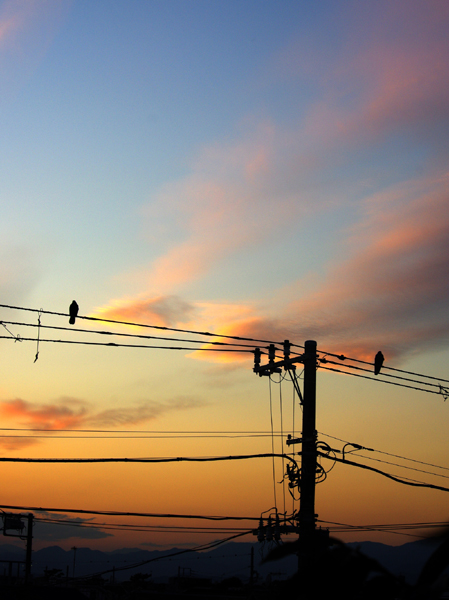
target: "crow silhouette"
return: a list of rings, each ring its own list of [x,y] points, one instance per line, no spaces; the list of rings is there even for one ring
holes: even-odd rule
[[[78,314],[79,308],[78,303],[74,300],[73,300],[69,308],[69,313],[70,317],[69,322],[71,325],[75,324],[75,321]]]
[[[374,374],[377,375],[379,374],[384,361],[384,356],[381,351],[378,351],[378,352],[375,357],[374,362]]]

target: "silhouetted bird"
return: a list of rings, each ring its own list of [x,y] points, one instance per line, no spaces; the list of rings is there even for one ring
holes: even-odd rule
[[[75,321],[78,314],[79,308],[78,303],[74,300],[73,300],[69,308],[69,313],[70,317],[69,322],[71,325],[75,324]]]
[[[384,357],[381,351],[378,351],[378,352],[375,357],[374,362],[374,374],[377,375],[379,374],[384,361]]]

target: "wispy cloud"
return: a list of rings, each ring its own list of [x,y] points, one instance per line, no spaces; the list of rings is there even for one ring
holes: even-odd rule
[[[124,299],[113,301],[108,305],[95,310],[92,314],[96,317],[105,319],[118,320],[129,322],[151,323],[157,326],[171,326],[181,323],[190,321],[196,308],[190,303],[177,296],[171,295],[169,296],[160,296],[149,298],[147,297]]]
[[[231,328],[235,335],[281,339],[286,335],[300,342],[306,339],[315,339],[328,350],[372,358],[379,347],[390,357],[421,351],[425,346],[449,342],[449,316],[447,310],[449,299],[449,176],[444,176],[434,182],[424,181],[406,184],[370,198],[366,205],[365,219],[350,231],[346,240],[349,256],[346,260],[330,263],[326,277],[313,291],[293,301],[272,319],[260,318]]]
[[[36,0],[5,0],[0,7],[0,75],[2,79],[2,97],[7,92],[14,91],[43,58],[70,6],[72,0],[50,0],[43,2]]]
[[[67,430],[80,429],[92,427],[100,428],[138,425],[155,419],[168,413],[183,410],[190,410],[205,404],[201,399],[185,396],[180,396],[164,402],[160,401],[148,401],[133,405],[119,408],[97,411],[90,403],[74,398],[63,398],[55,402],[42,404],[30,402],[22,399],[6,400],[0,401],[0,414],[4,421],[11,421],[21,427],[36,430],[43,430],[49,433],[59,430]],[[25,438],[10,436],[0,438],[0,445],[4,448],[10,450],[17,450],[39,442],[31,436]]]
[[[317,45],[318,59],[297,43],[277,59],[284,62],[283,77],[314,82],[313,99],[286,128],[269,117],[237,139],[203,149],[186,178],[166,186],[145,210],[148,240],[161,243],[165,250],[149,267],[145,275],[146,301],[130,298],[117,307],[116,315],[142,315],[167,324],[194,323],[198,327],[207,320],[197,301],[191,311],[154,311],[155,291],[167,297],[175,291],[179,296],[190,282],[207,277],[225,259],[265,242],[299,233],[310,215],[329,208],[353,206],[353,228],[340,232],[343,241],[321,270],[325,274],[312,291],[305,293],[292,277],[290,302],[272,310],[247,297],[226,321],[218,318],[209,330],[265,339],[315,338],[332,349],[370,356],[381,347],[390,356],[412,352],[417,346],[447,341],[448,257],[449,222],[447,125],[449,118],[449,47],[446,40],[449,9],[444,3],[432,2],[417,8],[398,29],[393,25],[403,18],[407,3],[382,3],[376,18],[364,28],[365,36],[353,35],[358,29],[351,20],[352,37],[325,61]],[[348,19],[367,19],[363,8],[345,13]],[[281,86],[280,77],[272,79]]]
[[[89,412],[85,402],[72,398],[63,398],[56,404],[34,404],[21,399],[7,400],[1,402],[0,407],[0,411],[4,418],[16,420],[23,424],[27,427],[51,431],[51,430],[80,428],[86,422]]]
[[[182,410],[187,410],[200,407],[205,403],[195,398],[185,396],[174,399],[165,403],[152,401],[135,407],[116,409],[109,409],[90,416],[87,422],[89,425],[105,427],[114,427],[128,425],[134,425],[156,419],[158,417],[162,416],[167,413]]]

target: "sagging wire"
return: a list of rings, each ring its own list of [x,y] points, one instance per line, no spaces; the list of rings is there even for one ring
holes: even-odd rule
[[[16,342],[21,342],[23,341],[18,333],[17,335],[16,335],[10,331],[3,321],[0,321],[0,323],[4,328]]]
[[[301,407],[303,404],[303,398],[298,382],[299,377],[295,375],[295,371],[291,369],[286,370],[289,374],[294,387],[297,394],[299,398]],[[302,371],[301,376],[303,372],[304,371]]]
[[[37,340],[36,353],[34,361],[35,364],[38,359],[39,355],[40,330],[41,328],[41,316],[43,311],[42,307],[38,313],[38,321],[37,328],[38,326],[37,336]]]
[[[300,496],[296,497],[294,493],[295,488],[300,489],[300,483],[301,471],[296,465],[287,464],[287,469],[286,473],[283,477],[289,480],[288,486],[288,490],[294,502],[300,501]]]
[[[336,458],[336,451],[328,444],[326,442],[318,441],[316,447],[318,452],[322,452],[322,456],[325,453],[327,458],[331,458],[331,452]],[[328,474],[335,467],[336,461],[335,459],[332,465],[326,472],[323,466],[319,463],[317,463],[317,467],[325,476],[321,475],[316,479],[316,483],[320,483],[326,479]],[[318,454],[318,459],[320,456]]]

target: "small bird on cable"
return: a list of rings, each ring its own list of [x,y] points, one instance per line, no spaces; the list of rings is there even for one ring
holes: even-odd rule
[[[75,321],[78,314],[79,308],[78,303],[74,300],[73,300],[69,308],[69,313],[70,317],[69,322],[71,325],[75,324]]]
[[[379,374],[384,361],[384,356],[381,351],[378,351],[375,357],[374,362],[374,374],[377,375]]]

